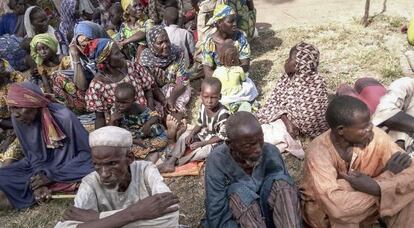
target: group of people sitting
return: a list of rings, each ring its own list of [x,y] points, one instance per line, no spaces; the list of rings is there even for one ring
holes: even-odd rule
[[[257,101],[258,91],[249,76],[251,56],[249,43],[255,34],[255,12],[253,1],[192,1],[188,10],[182,0],[123,0],[119,1],[63,0],[52,8],[45,9],[27,0],[11,0],[2,4],[0,23],[0,43],[4,41],[8,46],[0,51],[0,126],[1,130],[0,208],[25,208],[47,202],[57,193],[76,194],[74,206],[67,209],[58,227],[179,227],[179,200],[164,182],[160,173],[174,172],[177,167],[193,161],[205,161],[205,227],[357,227],[376,223],[390,227],[409,227],[412,222],[414,189],[411,185],[414,172],[410,154],[414,149],[414,98],[414,79],[405,77],[395,81],[387,88],[373,78],[361,78],[353,86],[341,85],[333,99],[329,100],[325,79],[318,71],[320,53],[314,45],[301,42],[292,47],[284,66],[284,73],[276,83],[262,108]],[[187,124],[188,104],[194,92],[193,83],[200,59],[203,68],[198,117],[193,127]],[[282,152],[289,152],[304,160],[304,176],[298,188],[283,162]],[[304,153],[300,141],[303,137],[313,140]],[[59,28],[53,28],[48,22],[60,15]],[[92,123],[94,129],[88,132],[84,125]]]

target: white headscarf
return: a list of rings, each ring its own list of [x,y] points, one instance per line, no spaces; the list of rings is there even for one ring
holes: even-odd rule
[[[130,132],[129,131],[119,127],[113,126],[107,126],[98,129],[89,134],[89,144],[91,148],[101,146],[120,147],[127,148],[132,146],[133,145],[132,136]]]
[[[36,8],[41,8],[37,6],[30,6],[25,12],[24,19],[24,23],[27,35],[27,37],[31,38],[35,36],[36,34],[35,32],[32,24],[30,18],[31,11]],[[51,26],[49,24],[48,29],[49,30],[45,33],[49,33],[55,36],[55,29]]]

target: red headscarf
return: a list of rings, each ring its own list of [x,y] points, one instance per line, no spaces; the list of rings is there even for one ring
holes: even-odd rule
[[[42,94],[40,94],[31,89],[27,88],[22,84],[12,84],[9,89],[7,96],[7,104],[9,107],[30,108],[41,108],[42,137],[45,143],[47,148],[56,148],[63,145],[61,141],[66,137],[55,121],[50,112],[47,106],[52,102]]]

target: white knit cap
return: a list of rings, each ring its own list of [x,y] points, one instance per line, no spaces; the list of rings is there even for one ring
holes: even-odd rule
[[[129,131],[119,127],[111,126],[107,126],[98,129],[89,134],[89,144],[91,148],[94,147],[101,146],[122,147],[130,147],[133,145],[131,133]]]

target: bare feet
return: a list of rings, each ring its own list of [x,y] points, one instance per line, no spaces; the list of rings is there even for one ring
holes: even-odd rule
[[[170,173],[175,171],[175,161],[171,159],[168,160],[161,164],[157,166],[158,169],[160,173]]]
[[[176,134],[176,142],[180,136],[187,130],[187,123],[186,119],[182,119]]]
[[[169,140],[175,142],[177,132],[179,124],[179,123],[175,117],[169,114],[168,113],[166,120],[167,132],[167,136]]]
[[[158,160],[160,156],[160,153],[158,152],[153,152],[149,153],[146,157],[145,160],[148,161],[152,162],[153,164],[157,164],[156,163]]]

